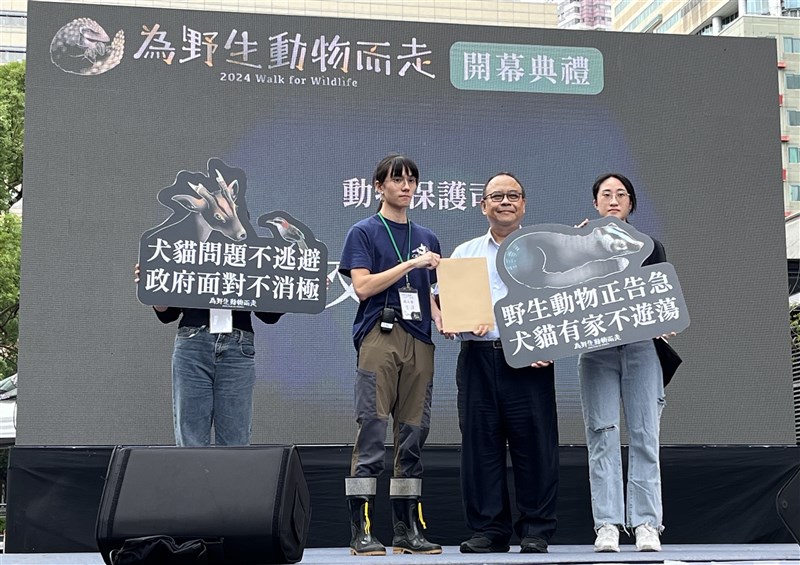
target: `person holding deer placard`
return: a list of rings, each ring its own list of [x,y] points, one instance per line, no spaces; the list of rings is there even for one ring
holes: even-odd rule
[[[214,332],[215,310],[153,306],[155,312],[161,323],[171,323],[180,318],[172,359],[173,413],[177,446],[210,446],[213,422],[215,445],[249,445],[251,437],[255,375],[255,357],[254,336],[250,311],[233,311],[231,327],[226,331]],[[283,314],[254,312],[255,316],[266,324],[275,324]]]
[[[207,446],[211,444],[211,432],[213,424],[215,445],[250,445],[253,408],[253,390],[255,382],[255,350],[251,312],[241,310],[216,310],[172,307],[156,305],[153,309],[161,323],[179,322],[172,359],[173,417],[176,446]],[[283,313],[252,312],[258,319],[267,324],[275,324]],[[137,263],[134,268],[134,282],[139,282],[140,267]]]

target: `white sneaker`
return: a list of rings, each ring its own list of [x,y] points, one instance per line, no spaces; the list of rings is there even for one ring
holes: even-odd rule
[[[635,528],[636,547],[638,551],[661,551],[661,544],[659,538],[659,534],[657,530],[648,524],[643,524]]]
[[[597,537],[594,546],[594,552],[619,552],[619,530],[617,526],[610,524],[605,524],[597,530]]]

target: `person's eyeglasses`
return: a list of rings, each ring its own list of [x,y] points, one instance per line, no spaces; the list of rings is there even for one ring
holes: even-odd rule
[[[520,200],[523,196],[523,194],[519,192],[513,191],[505,193],[501,192],[495,192],[484,196],[482,200],[490,200],[493,202],[498,203],[502,202],[504,198],[507,198],[509,202],[516,202]]]
[[[605,200],[609,200],[613,197],[620,201],[625,199],[629,197],[629,193],[623,191],[619,191],[615,192],[606,191],[598,194],[599,198]]]

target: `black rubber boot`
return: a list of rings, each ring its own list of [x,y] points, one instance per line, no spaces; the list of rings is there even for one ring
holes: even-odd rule
[[[421,530],[425,528],[421,505],[418,498],[391,498],[394,534],[393,541],[393,554],[442,554],[442,549],[440,545],[429,542],[424,536]]]
[[[353,496],[347,498],[350,512],[351,535],[350,550],[351,555],[366,556],[386,555],[386,550],[379,540],[371,534],[372,517],[374,505],[374,497],[367,497]]]

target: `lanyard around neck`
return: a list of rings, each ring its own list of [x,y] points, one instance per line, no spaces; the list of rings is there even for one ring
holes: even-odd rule
[[[399,263],[402,263],[404,260],[402,255],[391,230],[386,220],[380,212],[378,212],[378,216],[385,228],[388,234],[397,256]],[[410,220],[408,222],[408,238],[407,255],[405,260],[409,260],[411,256],[412,224]],[[408,274],[406,274],[405,277],[407,286],[410,284]]]

